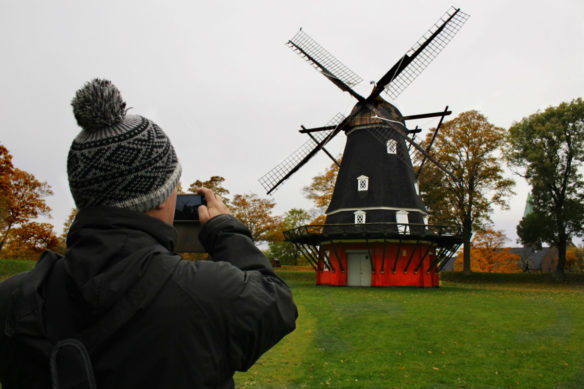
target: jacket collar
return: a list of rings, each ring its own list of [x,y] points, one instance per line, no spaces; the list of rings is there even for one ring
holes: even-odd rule
[[[95,230],[132,230],[144,232],[152,237],[170,251],[174,251],[174,247],[177,237],[177,233],[174,227],[158,219],[139,212],[125,209],[110,207],[99,206],[97,207],[91,207],[80,210],[71,226],[68,238],[68,245],[73,245],[78,232],[87,228]]]

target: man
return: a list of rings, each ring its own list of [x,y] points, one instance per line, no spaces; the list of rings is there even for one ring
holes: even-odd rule
[[[199,238],[214,261],[186,262],[172,252],[176,233],[172,225],[181,168],[170,141],[158,126],[144,117],[128,115],[119,91],[109,81],[95,79],[79,90],[72,102],[75,117],[82,130],[72,143],[68,158],[68,175],[70,188],[79,212],[68,234],[65,258],[49,252],[44,254],[32,271],[17,275],[0,284],[0,378],[3,388],[46,388],[52,386],[115,388],[214,388],[233,387],[233,375],[236,370],[246,370],[266,351],[295,328],[297,313],[289,288],[274,272],[269,262],[252,242],[249,230],[232,216],[226,206],[208,189],[198,189],[208,204],[198,207],[202,228]]]

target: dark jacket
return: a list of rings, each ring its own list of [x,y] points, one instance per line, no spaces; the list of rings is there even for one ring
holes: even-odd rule
[[[186,261],[172,253],[176,231],[164,222],[140,213],[119,209],[96,207],[80,211],[70,229],[64,266],[66,275],[65,287],[73,308],[72,323],[75,333],[89,333],[87,342],[99,388],[200,388],[233,387],[233,375],[236,370],[245,371],[266,351],[294,328],[297,313],[289,287],[274,273],[268,261],[252,242],[249,230],[232,216],[220,215],[209,221],[200,232],[200,239],[214,261]],[[0,377],[3,389],[20,388],[49,388],[50,376],[46,356],[51,344],[46,342],[47,322],[59,319],[59,312],[47,312],[47,290],[58,258],[48,255],[37,264],[37,270],[17,275],[0,284]],[[113,314],[113,322],[102,335],[92,339],[91,327],[107,316],[110,322]],[[162,280],[158,275],[162,273],[170,275]]]

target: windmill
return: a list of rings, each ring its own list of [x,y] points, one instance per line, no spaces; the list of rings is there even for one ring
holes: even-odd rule
[[[383,91],[393,100],[412,82],[452,39],[470,16],[452,7],[378,81],[368,97],[361,96],[352,88],[363,80],[301,30],[286,44],[340,89],[354,97],[358,101],[348,116],[336,115],[326,126],[308,129],[303,127],[300,132],[308,135],[310,139],[259,180],[269,195],[321,150],[335,160],[324,147],[342,131],[348,136],[333,195],[327,211],[326,223],[321,226],[306,226],[285,232],[286,239],[297,246],[317,272],[317,284],[360,286],[438,286],[437,272],[448,262],[461,243],[460,232],[456,226],[432,226],[427,223],[427,213],[417,188],[417,176],[426,161],[433,163],[447,174],[453,175],[432,157],[429,146],[426,150],[413,139],[420,130],[406,128],[406,121],[439,116],[440,120],[433,136],[434,138],[445,116],[451,113],[447,107],[441,112],[405,116],[394,106],[380,96]],[[420,153],[422,160],[418,172],[414,172],[410,152]]]

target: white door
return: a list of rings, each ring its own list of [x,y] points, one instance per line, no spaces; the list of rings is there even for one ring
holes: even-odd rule
[[[371,286],[371,265],[368,253],[366,252],[356,252],[354,253],[348,253],[347,263],[348,271],[347,286]]]

